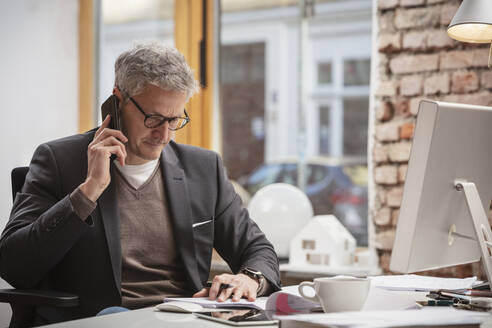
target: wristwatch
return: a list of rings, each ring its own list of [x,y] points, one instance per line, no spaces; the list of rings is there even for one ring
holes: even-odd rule
[[[244,274],[257,281],[258,282],[258,286],[257,291],[258,292],[262,290],[265,284],[265,280],[266,281],[264,276],[260,271],[256,271],[250,268],[246,267],[240,270],[240,273]]]

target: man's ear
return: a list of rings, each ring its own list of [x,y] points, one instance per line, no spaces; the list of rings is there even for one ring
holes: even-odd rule
[[[122,100],[123,102],[123,97],[121,93],[121,92],[118,87],[115,86],[113,89],[113,95],[117,96],[121,104]]]

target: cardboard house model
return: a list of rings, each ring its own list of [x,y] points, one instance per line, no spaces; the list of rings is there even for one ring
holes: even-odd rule
[[[289,265],[318,265],[330,267],[343,267],[350,266],[354,264],[356,240],[350,233],[338,220],[334,215],[323,215],[321,216],[315,216],[294,238],[290,244],[290,250]]]

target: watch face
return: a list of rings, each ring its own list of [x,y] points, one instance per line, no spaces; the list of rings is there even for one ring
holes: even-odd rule
[[[246,274],[250,276],[252,276],[257,279],[259,279],[263,276],[261,272],[259,271],[255,271],[248,268],[244,268],[242,271]]]

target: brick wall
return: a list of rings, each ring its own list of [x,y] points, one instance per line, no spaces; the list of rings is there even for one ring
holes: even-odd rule
[[[389,272],[389,265],[405,177],[419,101],[424,98],[452,102],[492,106],[492,70],[487,69],[488,45],[476,45],[455,41],[447,36],[446,29],[462,1],[452,0],[378,0],[378,35],[376,47],[378,51],[378,80],[375,95],[375,109],[374,146],[372,150],[375,167],[373,174],[376,187],[374,207],[371,212],[371,217],[375,225],[376,235],[376,245],[380,258],[380,264],[385,272]],[[473,274],[481,275],[479,263],[449,268],[426,273],[444,276],[467,276]]]

